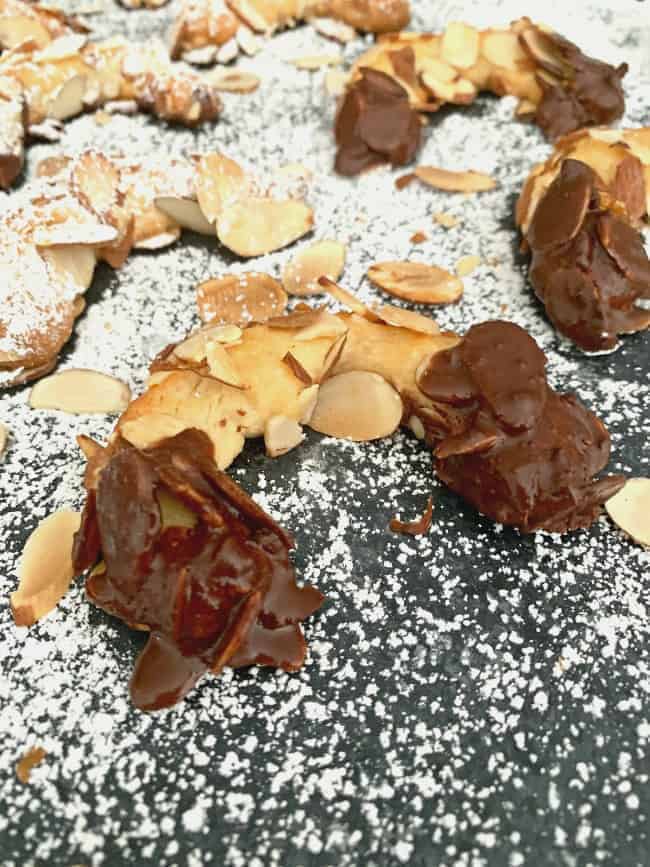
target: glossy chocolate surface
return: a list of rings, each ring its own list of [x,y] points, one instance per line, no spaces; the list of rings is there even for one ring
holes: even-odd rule
[[[389,75],[373,69],[363,68],[361,78],[346,92],[337,114],[335,133],[338,148],[335,165],[336,171],[343,175],[351,176],[377,165],[388,162],[395,166],[410,163],[419,148],[421,136],[421,123],[418,113],[411,108],[408,95],[405,89]],[[409,62],[406,58],[401,57],[402,65]]]
[[[90,490],[75,548],[75,567],[80,572],[101,561],[86,581],[86,592],[93,603],[137,628],[152,632],[137,662],[131,683],[132,700],[142,710],[155,710],[179,702],[207,670],[217,674],[225,665],[238,666],[260,664],[295,670],[302,666],[307,647],[299,623],[321,606],[324,597],[312,587],[298,588],[289,556],[292,539],[229,478],[213,465],[211,441],[201,432],[190,429],[146,451],[139,450],[122,441],[97,477],[96,490]]]
[[[637,300],[650,298],[650,265],[641,236],[631,223],[645,211],[645,188],[639,161],[630,156],[620,164],[613,190],[606,196],[607,188],[590,167],[579,161],[568,159],[564,161],[560,173],[536,208],[527,236],[532,256],[530,278],[536,293],[545,306],[549,317],[559,331],[587,351],[601,351],[616,348],[619,334],[642,330],[650,326],[650,311],[637,306]],[[606,207],[613,196],[619,201],[618,208]]]
[[[559,395],[546,384],[545,357],[533,339],[518,325],[494,320],[472,327],[459,345],[434,356],[419,377],[419,387],[440,409],[439,429],[433,431],[423,417],[428,440],[435,446],[436,472],[443,481],[483,513],[501,523],[512,524],[527,532],[541,529],[562,532],[590,525],[600,512],[600,505],[621,487],[625,480],[617,475],[597,480],[593,477],[604,468],[609,458],[610,438],[602,423],[572,395]]]

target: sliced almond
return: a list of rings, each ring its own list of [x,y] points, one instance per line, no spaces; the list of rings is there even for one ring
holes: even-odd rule
[[[405,328],[416,332],[425,334],[436,335],[440,333],[440,329],[438,325],[434,320],[415,311],[407,310],[390,305],[382,305],[371,308],[380,320],[389,325],[396,327]]]
[[[180,238],[181,232],[180,228],[157,234],[151,237],[139,240],[134,246],[135,249],[149,251],[157,251],[165,248],[175,243]]]
[[[155,206],[167,216],[184,228],[204,235],[213,236],[216,228],[205,216],[196,200],[182,197],[164,196],[155,199]]]
[[[446,170],[430,166],[419,166],[414,171],[415,176],[427,185],[437,189],[453,192],[480,192],[494,189],[497,185],[494,179],[484,173],[471,170],[458,172]]]
[[[289,245],[309,232],[313,226],[313,212],[304,202],[291,200],[277,201],[272,199],[251,197],[235,202],[220,215],[217,224],[217,234],[220,241],[228,248],[242,257],[255,257],[279,250]]]
[[[510,31],[487,31],[481,41],[481,54],[491,65],[508,69],[517,72],[520,64],[526,61],[527,56],[516,34]]]
[[[264,433],[265,446],[268,455],[273,458],[278,457],[285,454],[303,442],[305,435],[300,424],[293,419],[282,416],[274,416],[267,421]]]
[[[300,394],[298,400],[299,418],[300,424],[309,424],[313,414],[316,405],[320,387],[317,383],[304,389]]]
[[[201,211],[209,223],[214,223],[229,205],[243,195],[248,195],[249,182],[244,171],[237,163],[221,154],[214,154],[205,155],[199,160],[197,167],[196,194]]]
[[[442,82],[427,74],[421,74],[422,82],[425,86],[437,99],[442,101],[461,105],[470,103],[476,98],[478,91],[470,80],[459,78],[450,83]]]
[[[84,109],[84,97],[86,90],[86,80],[84,76],[76,75],[67,80],[55,93],[45,106],[45,115],[58,120],[65,120],[81,113]]]
[[[455,67],[463,69],[471,67],[476,63],[479,54],[480,36],[478,31],[474,28],[461,22],[450,22],[443,35],[441,45],[441,55],[443,60]]]
[[[97,261],[96,251],[87,246],[72,245],[43,248],[39,251],[42,257],[54,271],[66,280],[71,280],[78,288],[81,293],[90,287]]]
[[[51,515],[39,524],[26,543],[19,568],[19,587],[10,597],[14,622],[19,626],[30,626],[51,611],[67,591],[74,576],[72,553],[74,535],[79,529],[81,516],[78,512],[63,510]]]
[[[452,66],[437,58],[423,58],[418,67],[421,76],[427,76],[444,83],[452,83],[458,76],[458,71]]]
[[[327,277],[321,277],[318,282],[322,286],[324,291],[353,312],[363,316],[367,315],[368,311],[368,307],[354,295],[343,288]]]
[[[59,61],[74,57],[79,53],[88,40],[87,36],[83,34],[75,33],[60,37],[54,40],[37,54],[37,62],[46,62],[46,63]]]
[[[339,66],[342,62],[342,56],[339,54],[325,54],[321,55],[313,55],[294,58],[290,59],[289,63],[301,70],[314,71],[326,67]]]
[[[404,522],[396,518],[391,519],[389,526],[393,532],[415,536],[424,535],[431,528],[433,513],[433,499],[429,496],[425,511],[417,520],[413,521]]]
[[[237,31],[235,37],[240,48],[247,56],[253,56],[260,51],[262,44],[258,36],[248,28],[243,26],[240,26]]]
[[[436,212],[433,216],[434,221],[445,228],[453,228],[459,224],[460,220],[452,215],[445,212]]]
[[[181,360],[200,365],[205,360],[206,354],[206,340],[203,331],[198,331],[174,347],[174,354]]]
[[[650,478],[632,478],[627,481],[622,489],[613,497],[605,503],[605,508],[615,524],[635,541],[646,548],[650,548]]]
[[[280,283],[268,275],[258,272],[250,272],[239,275],[232,274],[206,281],[197,287],[196,297],[200,316],[204,322],[221,322],[243,325],[253,322],[264,322],[283,313],[287,305],[287,296]]]
[[[8,428],[4,424],[0,423],[0,458],[2,457],[6,448],[9,432]]]
[[[463,284],[456,276],[441,268],[423,263],[409,262],[385,262],[372,265],[368,272],[369,279],[376,285],[393,296],[416,303],[431,304],[451,303],[458,300],[463,295]]]
[[[355,29],[342,21],[335,18],[321,17],[311,18],[309,22],[319,34],[339,42],[345,44],[354,40],[356,36]]]
[[[345,92],[349,79],[349,74],[337,68],[329,68],[325,77],[325,89],[328,95],[332,97],[339,97]]]
[[[338,317],[331,314],[326,311],[319,311],[316,318],[310,323],[305,325],[295,336],[296,342],[309,341],[321,338],[336,338],[347,331],[345,323]]]
[[[117,229],[111,225],[95,222],[76,223],[71,221],[67,221],[58,224],[37,228],[34,233],[33,240],[37,247],[46,247],[74,245],[102,246],[113,242],[117,239],[119,234]]]
[[[211,66],[216,62],[218,49],[216,45],[208,45],[184,52],[181,59],[186,63],[197,66]]]
[[[364,371],[352,371],[334,376],[320,386],[317,403],[309,425],[317,431],[330,436],[358,441],[366,441],[389,436],[396,430],[401,420],[403,409],[401,398],[395,389],[382,377],[375,373]]]
[[[346,256],[346,246],[340,242],[325,240],[313,244],[299,251],[285,267],[282,274],[282,280],[285,290],[290,294],[301,296],[323,293],[323,288],[318,282],[319,278],[324,276],[334,281],[338,280],[343,272]]]
[[[215,340],[206,340],[206,359],[211,376],[227,385],[237,388],[242,388],[243,386],[240,376],[227,351],[223,344]]]
[[[126,409],[131,399],[131,394],[129,386],[117,378],[93,370],[79,369],[69,369],[42,379],[32,388],[29,399],[30,406],[34,409],[54,409],[73,414],[108,413],[119,413]]]
[[[469,275],[481,264],[481,260],[479,256],[473,255],[469,255],[459,259],[456,265],[456,273],[461,278]]]
[[[237,93],[251,93],[258,89],[261,83],[261,79],[252,73],[236,69],[219,72],[210,76],[210,83],[212,87],[218,91]]]

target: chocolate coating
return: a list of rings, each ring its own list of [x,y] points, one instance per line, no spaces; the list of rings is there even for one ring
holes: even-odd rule
[[[312,587],[298,588],[289,556],[293,540],[231,480],[213,464],[211,440],[198,430],[188,430],[143,452],[122,441],[97,476],[96,490],[90,490],[74,552],[75,568],[81,572],[102,561],[87,579],[86,590],[91,602],[132,625],[152,632],[136,664],[130,691],[135,705],[144,710],[157,710],[180,701],[207,670],[217,674],[226,664],[233,666],[260,664],[295,670],[301,667],[307,647],[299,623],[321,606],[324,597]],[[182,505],[182,520],[165,522],[162,497]]]
[[[560,79],[559,83],[552,83],[540,75],[538,79],[543,91],[543,97],[536,110],[535,121],[551,140],[581,128],[596,125],[609,125],[622,116],[625,107],[622,80],[628,68],[625,63],[617,68],[586,55],[574,44],[556,33],[539,35],[547,42],[551,55],[560,58],[558,63],[546,64],[535,52],[531,52],[541,67]],[[526,41],[522,40],[525,48],[528,48]]]
[[[493,320],[471,328],[458,346],[435,355],[418,377],[419,388],[434,401],[439,414],[437,431],[428,425],[429,418],[423,418],[429,442],[440,440],[435,450],[437,475],[451,488],[473,504],[481,512],[499,522],[515,525],[525,532],[543,529],[559,533],[590,525],[599,513],[601,504],[624,485],[624,477],[612,476],[597,480],[593,477],[604,468],[609,458],[610,438],[603,424],[573,396],[556,394],[546,383],[545,356],[532,338],[517,325]]]
[[[549,317],[557,329],[587,351],[611,350],[618,344],[618,334],[642,330],[650,325],[650,312],[635,305],[638,300],[650,298],[650,264],[640,235],[628,221],[638,217],[642,207],[645,212],[645,189],[642,173],[626,158],[617,174],[612,195],[619,189],[621,193],[620,203],[631,207],[626,220],[619,210],[607,209],[604,185],[589,166],[576,160],[565,160],[558,175],[536,208],[526,237],[532,253],[530,278],[536,293],[545,306]]]
[[[362,68],[361,77],[346,93],[337,114],[335,133],[338,148],[335,165],[336,171],[343,175],[352,176],[381,163],[388,162],[395,166],[409,163],[414,157],[420,144],[421,124],[418,113],[411,108],[406,90],[390,76],[374,69]]]

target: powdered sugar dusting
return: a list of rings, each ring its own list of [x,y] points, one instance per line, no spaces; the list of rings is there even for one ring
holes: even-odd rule
[[[0,609],[0,850],[5,867],[29,864],[283,865],[527,865],[647,863],[650,749],[650,556],[602,518],[593,529],[562,538],[542,533],[526,537],[481,518],[432,478],[430,454],[408,433],[363,446],[310,436],[300,449],[272,462],[252,443],[231,474],[296,536],[298,578],[322,588],[329,601],[307,624],[309,664],[296,675],[253,669],[206,680],[182,706],[154,717],[137,713],[129,705],[126,681],[143,638],[87,604],[79,583],[50,616],[29,631],[14,627],[7,604],[22,543],[38,521],[57,508],[80,506],[83,460],[73,440],[78,432],[105,439],[115,420],[30,410],[22,389],[0,396],[0,419],[12,432],[0,467],[3,600]],[[280,35],[242,65],[263,78],[257,93],[226,97],[222,122],[196,132],[162,127],[148,118],[115,116],[103,127],[89,115],[67,124],[62,146],[71,153],[88,145],[141,157],[160,150],[171,156],[219,148],[268,177],[283,162],[303,162],[314,174],[308,198],[316,210],[315,238],[335,238],[349,245],[343,284],[369,300],[380,297],[364,275],[372,262],[409,257],[451,269],[463,255],[480,255],[481,265],[466,280],[463,301],[435,312],[442,327],[464,331],[474,322],[502,316],[528,327],[547,353],[553,385],[576,392],[603,417],[613,436],[612,471],[649,475],[647,334],[626,338],[616,355],[586,359],[557,338],[531,294],[511,217],[514,197],[531,167],[550,153],[537,130],[514,123],[512,100],[482,99],[468,110],[444,111],[430,124],[420,162],[452,169],[474,168],[497,177],[498,189],[472,197],[440,193],[416,184],[396,193],[393,172],[383,168],[352,182],[332,175],[331,110],[323,93],[324,72],[299,72],[282,58],[327,52],[329,43],[308,27]],[[193,289],[198,282],[231,271],[265,270],[275,276],[302,245],[243,264],[212,243],[188,234],[181,243],[155,254],[134,254],[118,274],[101,264],[61,366],[98,368],[142,389],[148,360],[165,345],[199,323]],[[547,2],[544,18],[598,57],[629,61],[627,125],[650,124],[646,98],[650,66],[641,20],[647,3],[620,2],[615,14],[604,4]],[[414,0],[417,26],[438,29],[451,18],[496,25],[526,12],[536,18],[540,7],[522,0],[492,4]],[[142,38],[164,27],[174,10],[125,13],[105,2],[106,14],[89,19],[104,36],[119,29]],[[427,536],[410,538],[387,531],[390,517],[420,515],[431,493],[435,520]],[[15,778],[14,764],[33,745],[48,752],[26,787]],[[463,220],[449,230],[433,221],[441,210]],[[40,144],[29,153],[29,166],[57,148]],[[343,49],[348,61],[362,50],[358,39]],[[409,239],[420,229],[430,240],[415,246]]]

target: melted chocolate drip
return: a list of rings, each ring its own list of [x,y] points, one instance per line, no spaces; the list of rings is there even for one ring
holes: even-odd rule
[[[610,438],[602,423],[572,396],[556,394],[546,382],[544,353],[524,330],[512,323],[493,321],[472,327],[458,346],[433,356],[418,380],[419,388],[433,400],[448,423],[446,434],[435,450],[437,474],[447,485],[474,505],[478,510],[497,521],[516,526],[526,532],[543,529],[560,533],[592,524],[599,513],[601,504],[623,486],[623,477],[592,478],[608,463]],[[427,438],[434,440],[441,435],[439,431]],[[456,410],[453,414],[444,412],[447,406]]]
[[[627,157],[616,177],[613,194],[619,193],[619,212],[629,203],[628,219],[600,205],[605,186],[590,167],[576,160],[565,160],[558,175],[535,210],[527,236],[532,255],[530,278],[536,293],[545,306],[549,317],[557,329],[587,351],[611,350],[618,344],[618,334],[642,330],[650,325],[650,311],[636,306],[637,300],[650,298],[650,264],[640,235],[630,224],[628,220],[638,218],[640,209],[645,210],[645,187],[636,158]]]
[[[213,465],[211,441],[200,431],[188,430],[148,450],[139,450],[122,441],[97,477],[96,491],[90,490],[74,552],[76,570],[83,571],[102,558],[103,562],[87,579],[86,592],[93,603],[137,628],[151,630],[151,636],[136,665],[131,685],[132,700],[142,710],[156,710],[181,700],[207,670],[217,673],[226,665],[265,664],[296,671],[302,665],[307,647],[299,623],[321,606],[324,597],[312,587],[298,588],[289,558],[292,539],[228,477]],[[195,516],[191,526],[164,525],[159,496],[170,496]]]
[[[388,74],[368,68],[362,68],[361,77],[346,93],[337,115],[335,133],[338,149],[335,165],[336,171],[349,177],[381,163],[388,162],[395,166],[409,163],[414,157],[420,144],[421,124],[418,113],[411,108],[407,91]],[[402,66],[406,60],[401,57]]]

